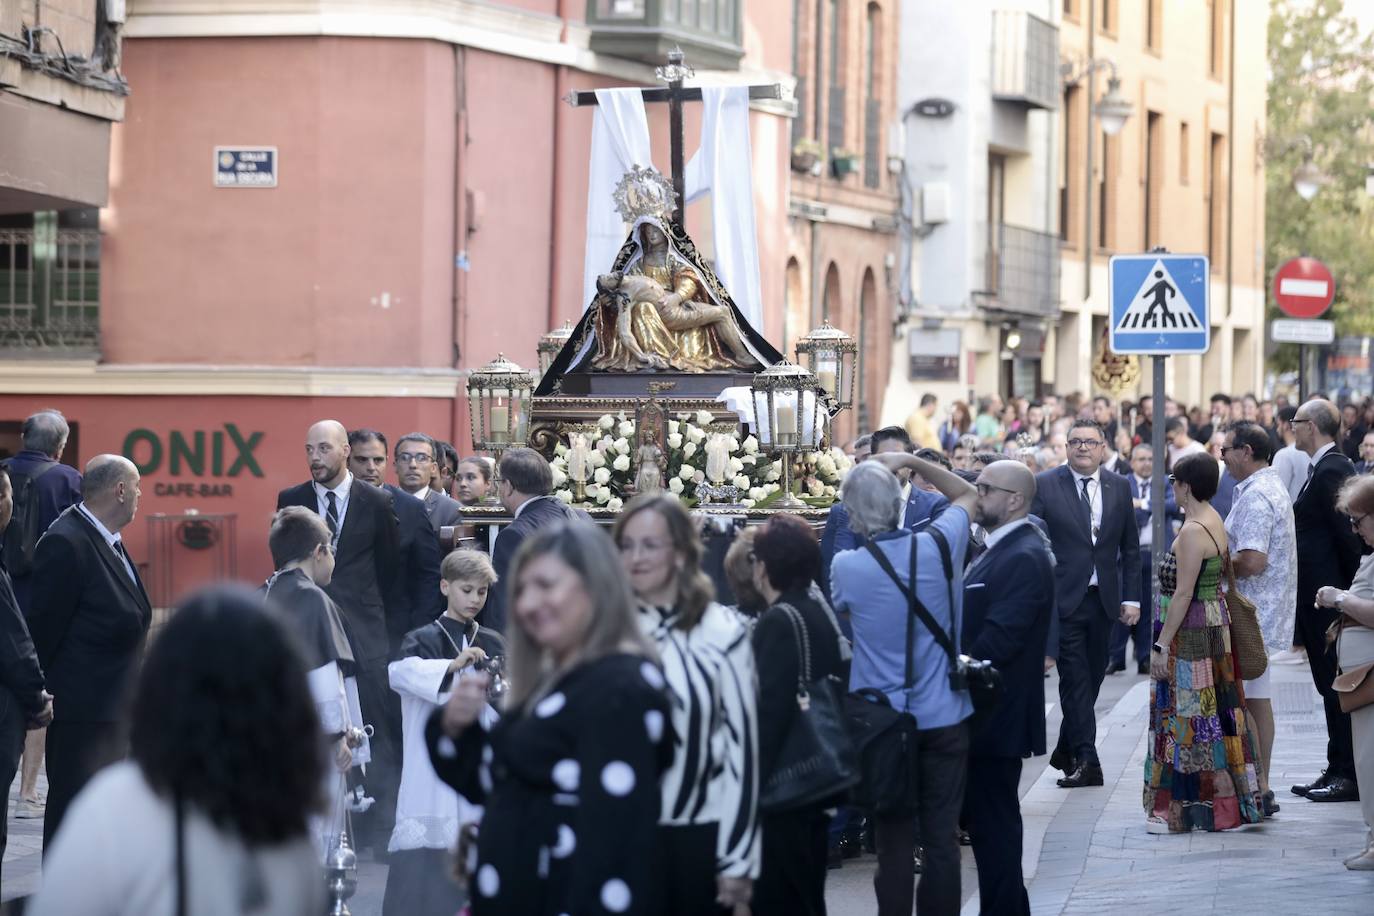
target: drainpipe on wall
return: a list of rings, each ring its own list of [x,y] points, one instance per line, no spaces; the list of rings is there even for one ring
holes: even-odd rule
[[[1234,249],[1233,238],[1234,206],[1234,172],[1236,137],[1235,86],[1236,14],[1237,0],[1232,0],[1229,11],[1228,96],[1227,188],[1226,237],[1226,320],[1232,317],[1233,299]],[[1235,354],[1233,348],[1232,357],[1232,382],[1235,376],[1234,368]],[[1263,312],[1261,312],[1260,336],[1263,337]],[[1247,390],[1253,386],[1248,381],[1243,387]],[[1223,384],[1222,389],[1231,387]]]
[[[467,138],[466,130],[465,63],[464,47],[454,44],[455,97],[453,173],[455,182],[454,195],[454,219],[450,255],[453,259],[452,312],[452,349],[451,360],[454,368],[459,368],[462,360],[462,344],[467,340],[467,317],[466,313],[468,258],[466,248],[468,218],[463,164]],[[455,390],[449,439],[461,453],[470,452],[463,441],[467,432],[465,428],[462,389]]]

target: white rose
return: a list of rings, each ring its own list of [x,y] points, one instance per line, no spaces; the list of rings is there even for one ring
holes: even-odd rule
[[[770,482],[764,484],[763,488],[766,494],[776,493],[781,491],[781,484]]]
[[[681,434],[676,432],[673,432],[669,434],[667,441],[670,448],[675,449],[683,447],[683,438]]]
[[[679,421],[685,422],[690,420],[692,415],[688,412],[678,413],[677,416]]]
[[[739,474],[743,471],[744,467],[743,461],[736,457],[731,457],[728,461],[728,465],[729,469],[732,473]]]
[[[568,479],[566,473],[557,466],[551,466],[552,484],[555,488],[562,486]]]
[[[599,418],[598,423],[599,428],[604,431],[608,431],[612,429],[615,424],[615,419],[608,414]]]
[[[628,454],[629,450],[628,440],[622,437],[617,439],[609,445],[607,451],[613,450],[622,455]]]
[[[556,498],[565,504],[571,505],[573,501],[573,493],[569,490],[557,490],[555,493]]]
[[[705,481],[705,473],[701,470],[693,470],[692,479],[696,484],[700,484]]]
[[[706,433],[700,428],[693,426],[689,426],[687,435],[689,440],[695,443],[699,444],[706,438]]]
[[[607,508],[613,511],[620,511],[623,507],[623,500],[618,497],[612,497],[607,503]]]
[[[692,480],[695,473],[695,469],[689,465],[683,463],[677,476],[684,481],[688,481]]]
[[[755,500],[747,498],[741,500],[741,505],[747,508],[753,508],[755,504]]]
[[[603,467],[606,463],[605,452],[599,449],[595,449],[590,452],[588,458],[589,464],[594,468]]]
[[[752,455],[757,453],[759,449],[759,443],[755,435],[751,435],[746,438],[742,444],[743,451],[747,454]]]
[[[776,481],[780,479],[781,474],[780,470],[775,467],[773,467],[765,473],[765,481]]]
[[[622,421],[619,425],[618,429],[620,436],[625,437],[633,436],[635,431],[635,426],[633,421]]]
[[[818,479],[812,478],[807,488],[809,493],[813,497],[819,497],[823,495],[824,491],[824,484]]]
[[[597,503],[603,505],[607,504],[611,498],[611,492],[609,488],[605,487],[598,489],[596,496]]]
[[[739,451],[740,447],[739,440],[734,436],[730,436],[727,441],[727,447],[729,452],[733,453]]]
[[[762,500],[767,496],[767,492],[762,487],[754,487],[749,489],[748,494],[749,498],[757,502]]]
[[[569,448],[559,441],[555,446],[555,455],[560,458],[566,456]]]
[[[630,470],[630,460],[627,454],[622,454],[615,458],[611,466],[617,471],[624,472]]]
[[[585,492],[588,497],[594,497],[601,491],[602,487],[594,483],[586,485]]]
[[[834,475],[837,471],[836,464],[832,457],[826,454],[822,454],[817,463],[817,467],[820,473],[829,476]]]
[[[608,483],[612,474],[609,469],[603,466],[595,470],[593,477],[596,484],[600,485],[604,485]]]
[[[675,494],[681,494],[685,488],[683,481],[680,477],[672,477],[668,483],[668,489]]]
[[[739,459],[743,465],[750,466],[752,467],[757,465],[758,456],[756,455],[746,454],[743,458]]]
[[[836,498],[836,487],[828,485],[824,487],[823,495],[828,498]]]
[[[711,412],[703,409],[698,411],[696,414],[696,421],[699,426],[707,426],[714,422],[714,417]]]
[[[680,421],[674,420],[670,420],[667,424],[669,434],[675,434],[680,432]]]
[[[750,482],[748,477],[741,475],[735,477],[733,481],[733,485],[743,490],[749,487]]]
[[[683,445],[683,453],[684,457],[689,458],[695,454],[697,450],[697,443],[689,441]]]

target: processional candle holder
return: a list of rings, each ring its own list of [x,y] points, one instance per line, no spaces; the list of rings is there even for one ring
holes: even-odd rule
[[[525,446],[527,442],[533,390],[535,383],[533,376],[499,353],[497,358],[468,377],[468,394],[473,443],[476,450],[488,452],[495,461],[493,484],[486,501],[488,505],[499,505],[500,459],[505,450]]]
[[[858,358],[858,346],[856,340],[843,331],[835,328],[827,321],[796,342],[797,363],[807,369],[816,377],[818,387],[828,395],[838,409],[843,410],[853,407]]]
[[[537,348],[539,367],[539,375],[541,379],[548,373],[555,358],[572,335],[574,329],[571,322],[565,322],[562,326],[551,330],[540,338]]]
[[[737,503],[740,495],[740,489],[733,484],[725,484],[729,463],[729,449],[726,437],[720,433],[712,433],[705,444],[706,462],[704,472],[706,480],[697,486],[697,494],[700,505],[733,505]]]
[[[346,902],[356,893],[357,881],[357,855],[348,842],[347,829],[341,829],[337,845],[330,852],[325,862],[326,884],[330,907],[328,916],[352,916]]]
[[[575,432],[569,435],[569,446],[567,456],[568,477],[573,483],[573,502],[580,504],[586,501],[586,482],[591,471],[590,456],[590,447],[585,433]]]
[[[793,494],[792,465],[795,455],[817,448],[825,433],[827,415],[823,396],[816,376],[803,367],[784,360],[754,376],[751,386],[754,403],[755,433],[763,450],[781,454],[783,461],[783,495],[776,504],[776,508],[793,509],[807,508],[807,504]]]

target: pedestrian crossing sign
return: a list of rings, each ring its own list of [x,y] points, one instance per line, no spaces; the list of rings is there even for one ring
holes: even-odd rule
[[[1208,258],[1195,255],[1143,254],[1113,256],[1109,262],[1110,285],[1110,347],[1114,353],[1168,355],[1205,353],[1210,346],[1210,272]]]

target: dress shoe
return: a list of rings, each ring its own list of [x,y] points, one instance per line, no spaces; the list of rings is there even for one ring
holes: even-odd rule
[[[1051,754],[1049,760],[1050,766],[1067,774],[1075,768],[1075,762],[1071,756],[1057,747]]]
[[[1329,780],[1328,785],[1322,788],[1313,788],[1308,791],[1305,797],[1314,802],[1342,802],[1359,800],[1359,792],[1355,780],[1342,777],[1336,777]]]
[[[1327,787],[1330,783],[1332,778],[1324,771],[1317,779],[1308,784],[1292,785],[1291,792],[1296,795],[1306,797],[1310,791]]]
[[[1148,661],[1143,661],[1137,663],[1137,673],[1141,675],[1148,675],[1150,672],[1150,665]]]
[[[1106,674],[1113,675],[1124,672],[1126,667],[1124,662],[1113,660],[1108,665],[1106,669]]]
[[[1263,815],[1266,819],[1276,814],[1281,810],[1280,806],[1276,801],[1274,792],[1271,790],[1264,793],[1262,797],[1262,803]]]
[[[1073,771],[1064,777],[1057,780],[1057,785],[1062,788],[1073,788],[1095,786],[1104,786],[1103,772],[1100,765],[1085,763],[1080,763]]]
[[[914,875],[920,875],[923,873],[923,863],[924,853],[923,848],[918,846],[914,849],[913,859]]]
[[[1364,852],[1344,860],[1345,867],[1350,870],[1369,871],[1374,871],[1374,849],[1369,849]]]

